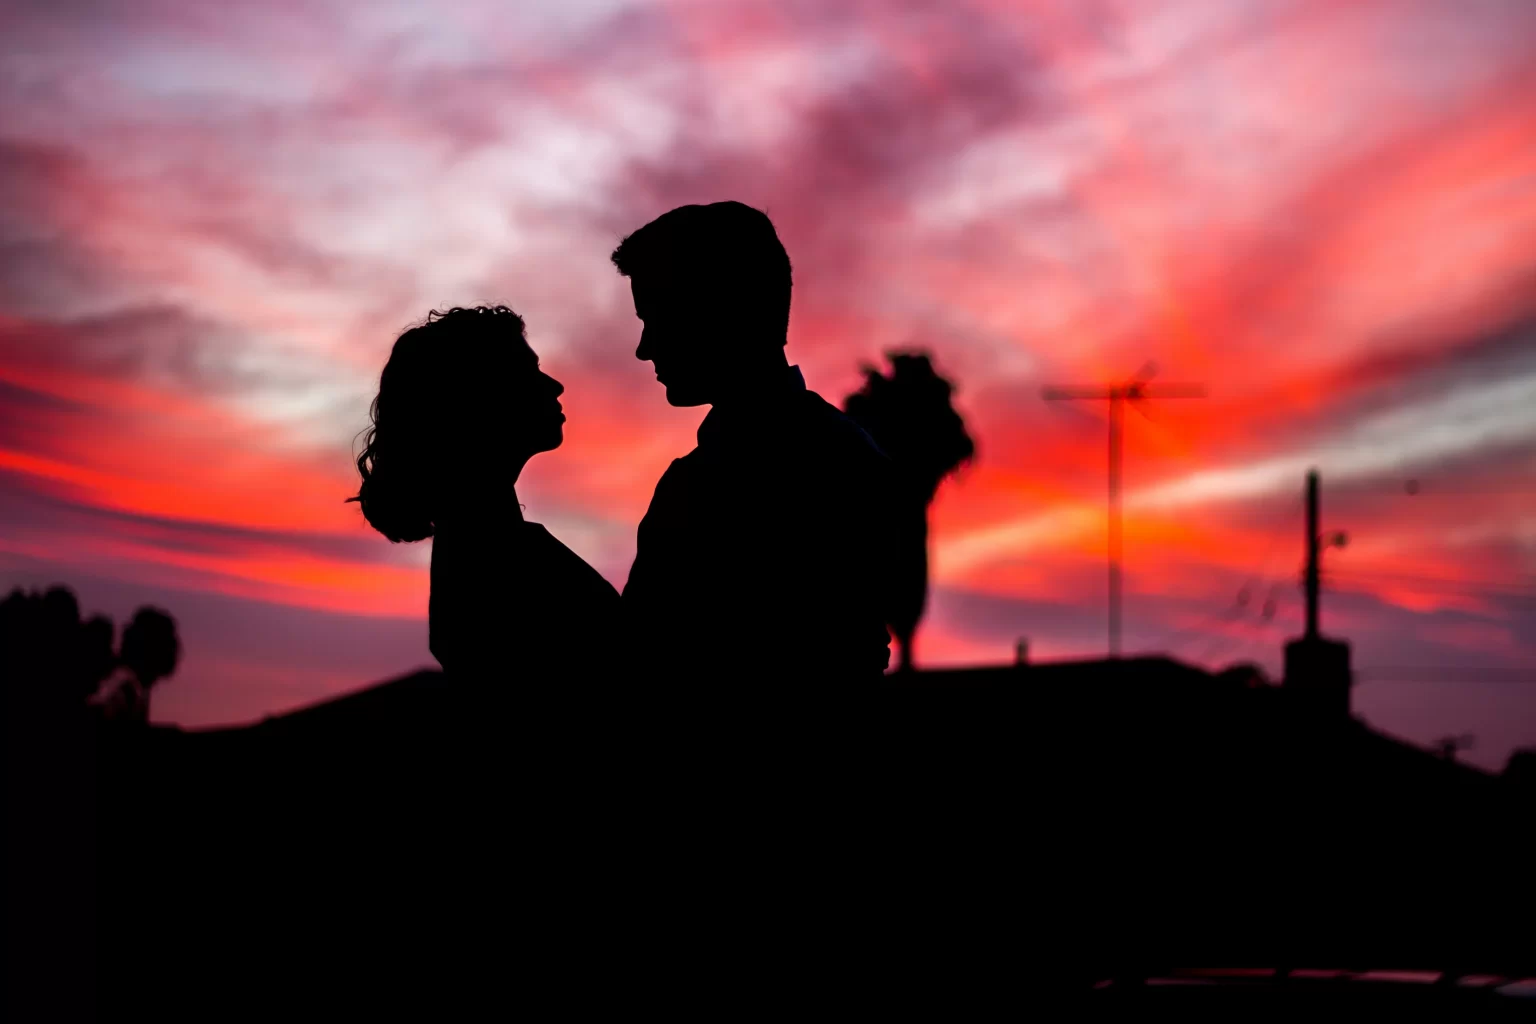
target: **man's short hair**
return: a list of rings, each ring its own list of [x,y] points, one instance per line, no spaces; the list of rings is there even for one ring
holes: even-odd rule
[[[704,294],[740,302],[778,329],[787,330],[792,288],[791,262],[769,218],[761,211],[733,200],[705,205],[687,205],[670,210],[623,239],[610,258],[622,276],[643,277],[649,267],[665,260]]]

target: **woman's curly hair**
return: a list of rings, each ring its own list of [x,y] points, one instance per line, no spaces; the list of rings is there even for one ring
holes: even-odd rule
[[[364,448],[355,461],[362,481],[357,495],[346,500],[359,502],[366,520],[392,542],[417,541],[433,536],[435,516],[432,466],[442,458],[441,427],[452,419],[465,398],[457,383],[475,378],[490,352],[505,344],[509,333],[525,338],[523,318],[504,305],[432,309],[424,322],[401,333],[381,375],[379,390],[370,408],[371,427],[366,431]]]

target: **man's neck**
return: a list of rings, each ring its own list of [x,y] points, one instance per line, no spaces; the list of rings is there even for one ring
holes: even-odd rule
[[[739,408],[752,408],[779,400],[792,389],[791,369],[782,347],[761,358],[737,368],[728,388],[711,403],[714,409],[720,410],[728,415]]]

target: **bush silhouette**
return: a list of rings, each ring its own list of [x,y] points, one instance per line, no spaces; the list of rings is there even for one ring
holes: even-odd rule
[[[974,457],[975,445],[952,401],[954,386],[934,370],[930,356],[922,352],[889,352],[890,375],[866,366],[864,387],[844,400],[845,412],[865,429],[896,465],[907,507],[898,518],[903,525],[896,540],[900,550],[892,552],[893,589],[889,625],[898,643],[898,669],[911,669],[913,636],[925,609],[928,589],[927,538],[927,511],[942,480]]]

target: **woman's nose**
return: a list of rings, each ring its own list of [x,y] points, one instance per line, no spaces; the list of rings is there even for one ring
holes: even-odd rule
[[[562,395],[565,390],[563,384],[553,377],[546,375],[546,378],[551,386],[554,397],[558,397]]]

